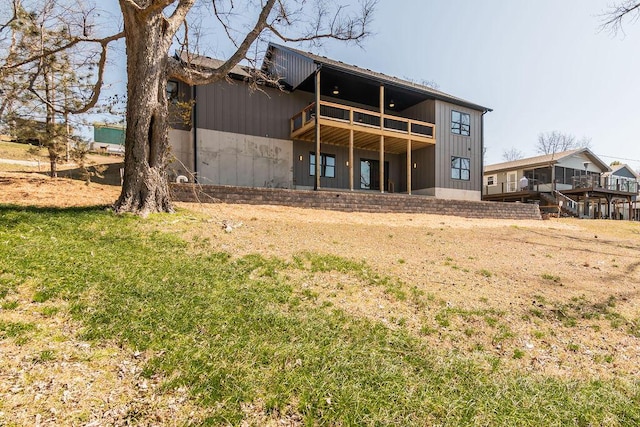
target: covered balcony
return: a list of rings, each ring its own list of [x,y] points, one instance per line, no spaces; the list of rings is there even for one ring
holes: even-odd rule
[[[378,112],[324,101],[321,100],[318,121],[320,128],[320,137],[322,142],[335,145],[350,145],[350,132],[353,131],[353,147],[370,150],[379,150],[380,136],[385,136],[384,147],[386,152],[397,154],[406,153],[408,149],[419,149],[435,143],[435,124],[387,114],[383,115]],[[315,116],[317,112],[316,104],[314,102],[291,118],[291,138],[307,141],[315,141]]]
[[[324,145],[348,147],[348,160],[344,163],[348,169],[348,190],[354,190],[354,174],[358,173],[361,157],[354,157],[354,150],[359,151],[365,150],[376,154],[370,157],[375,165],[376,171],[367,172],[375,176],[375,181],[388,184],[373,186],[381,192],[390,191],[388,163],[384,156],[406,155],[405,171],[390,172],[406,175],[406,192],[411,194],[412,169],[416,167],[411,152],[436,145],[436,125],[426,120],[434,116],[434,101],[423,95],[417,95],[407,90],[356,77],[333,70],[324,69],[316,71],[301,87],[313,92],[315,100],[290,118],[290,139],[299,141],[315,143],[315,153],[321,153]],[[321,174],[319,163],[315,175],[314,189],[320,189]],[[357,189],[366,188],[358,184]]]

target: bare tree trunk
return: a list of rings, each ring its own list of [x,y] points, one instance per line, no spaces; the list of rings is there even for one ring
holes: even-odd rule
[[[50,177],[53,178],[57,178],[57,154],[55,151],[54,147],[49,147],[48,149],[49,153],[50,167]]]
[[[166,78],[168,47],[166,24],[161,10],[155,13],[141,13],[137,9],[126,6],[121,3],[126,33],[128,88],[125,146],[125,163],[122,192],[114,207],[116,212],[130,212],[142,215],[157,212],[172,212],[173,208],[170,199],[166,168],[168,157],[168,114],[166,94]]]

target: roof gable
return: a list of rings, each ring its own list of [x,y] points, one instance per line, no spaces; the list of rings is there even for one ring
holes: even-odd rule
[[[492,111],[491,109],[451,95],[429,87],[374,71],[345,63],[322,56],[274,43],[270,43],[262,68],[266,72],[279,76],[291,87],[295,90],[298,86],[313,74],[318,67],[325,67],[361,78],[373,81],[380,84],[395,86],[399,88],[424,95],[479,111]]]
[[[608,175],[613,176],[617,176],[629,178],[633,178],[640,181],[640,175],[633,170],[629,165],[625,164],[620,164],[622,165],[617,165],[613,167],[611,171]]]

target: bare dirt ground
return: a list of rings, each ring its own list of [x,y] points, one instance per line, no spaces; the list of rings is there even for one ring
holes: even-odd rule
[[[404,327],[437,349],[454,350],[483,362],[499,359],[506,366],[538,374],[563,378],[636,378],[640,373],[640,298],[640,224],[634,222],[558,219],[545,221],[483,220],[431,215],[350,213],[268,206],[178,204],[192,213],[155,225],[217,251],[224,251],[236,256],[252,253],[288,259],[305,252],[337,255],[364,262],[381,275],[399,279],[406,299],[348,275],[334,272],[321,274],[291,273],[291,280],[300,288],[316,293],[319,303],[328,301],[354,315],[376,319],[393,327]],[[123,416],[100,417],[122,409],[126,399],[169,409],[157,412],[162,419],[183,420],[191,410],[180,396],[163,396],[164,402],[148,391],[153,385],[140,385],[137,373],[142,360],[118,348],[96,348],[72,339],[64,341],[70,362],[38,366],[34,375],[40,382],[26,381],[22,368],[33,361],[28,349],[1,341],[0,397],[19,396],[16,408],[27,407],[35,399],[77,399],[78,420],[106,419],[101,425],[124,423]],[[112,203],[119,195],[119,188],[62,179],[53,180],[32,174],[0,173],[0,202],[25,205],[52,206],[104,205]],[[79,397],[89,389],[61,384],[59,374],[77,378],[80,384],[96,383],[89,396],[103,405],[88,406]],[[50,325],[51,331],[61,330],[67,337],[73,337],[75,326],[67,321],[62,325]],[[25,299],[22,311],[11,315],[40,316]],[[106,404],[105,393],[120,394],[123,400]],[[50,417],[59,421],[60,407],[53,404]],[[232,232],[225,232],[223,224],[229,225]],[[0,311],[0,318],[9,312]]]

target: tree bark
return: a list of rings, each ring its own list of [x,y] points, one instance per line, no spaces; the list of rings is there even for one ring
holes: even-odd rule
[[[166,168],[168,160],[168,112],[166,95],[167,67],[168,50],[170,46],[171,35],[167,33],[167,23],[161,10],[150,12],[133,7],[126,2],[121,1],[126,37],[128,91],[126,120],[127,124],[125,139],[125,162],[122,192],[114,206],[115,212],[130,212],[145,216],[150,213],[159,212],[173,212],[170,196]]]

